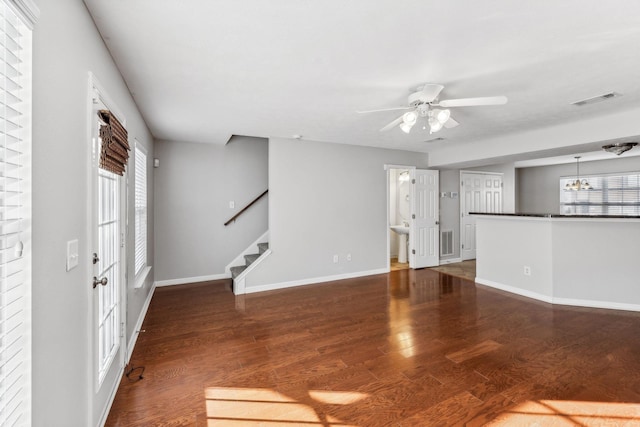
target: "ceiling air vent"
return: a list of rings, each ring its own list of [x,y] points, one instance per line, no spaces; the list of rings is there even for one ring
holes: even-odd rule
[[[571,105],[582,106],[595,103],[600,102],[616,97],[621,96],[621,94],[616,92],[611,92],[609,93],[608,93],[589,98],[577,101],[571,103]]]
[[[437,137],[439,138],[436,138],[424,141],[425,143],[436,142],[442,141],[446,139],[442,137]]]

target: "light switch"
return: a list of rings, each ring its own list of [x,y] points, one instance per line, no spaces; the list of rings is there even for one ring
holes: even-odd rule
[[[78,240],[76,239],[67,242],[67,253],[66,270],[69,271],[74,268],[78,265],[78,257],[79,259],[78,250]]]
[[[229,201],[229,207],[230,209],[234,209],[235,205],[235,202],[233,201]]]

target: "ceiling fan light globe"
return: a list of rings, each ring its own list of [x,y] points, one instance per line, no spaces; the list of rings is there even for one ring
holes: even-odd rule
[[[443,124],[436,120],[434,120],[432,124],[430,121],[430,127],[431,133],[437,132],[441,130],[443,126]]]
[[[417,114],[415,111],[411,111],[406,113],[403,115],[403,120],[404,124],[411,126],[413,126],[416,122],[417,118]]]
[[[449,119],[451,114],[449,109],[443,109],[445,110],[440,110],[437,112],[437,116],[436,116],[439,123],[443,124],[447,122]]]
[[[408,134],[410,133],[412,127],[413,126],[406,123],[401,123],[400,126],[399,126],[402,131]]]

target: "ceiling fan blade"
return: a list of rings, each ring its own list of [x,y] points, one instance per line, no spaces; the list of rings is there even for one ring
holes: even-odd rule
[[[433,101],[440,93],[443,89],[444,87],[443,85],[435,84],[426,84],[422,87],[421,91],[424,95],[424,98],[425,102],[429,103]]]
[[[361,111],[359,110],[355,112],[362,114],[378,112],[390,111],[405,110],[411,109],[412,107],[407,106],[405,107],[395,107],[383,109],[367,110],[363,110]]]
[[[453,107],[475,106],[496,105],[502,105],[507,103],[507,97],[503,96],[496,96],[492,97],[488,97],[468,98],[445,100],[439,101],[438,106],[446,108]]]
[[[381,127],[380,132],[383,132],[389,130],[398,125],[403,121],[403,115],[402,115],[382,128]]]
[[[448,129],[454,128],[458,126],[460,124],[450,116],[448,120],[444,123],[444,127]]]

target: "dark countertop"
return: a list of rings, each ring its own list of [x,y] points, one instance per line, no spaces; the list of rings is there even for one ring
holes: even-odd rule
[[[524,213],[484,213],[470,212],[469,215],[495,216],[516,217],[550,218],[567,218],[571,219],[576,218],[599,219],[640,219],[640,216],[633,216],[611,215],[572,215],[556,214]]]

